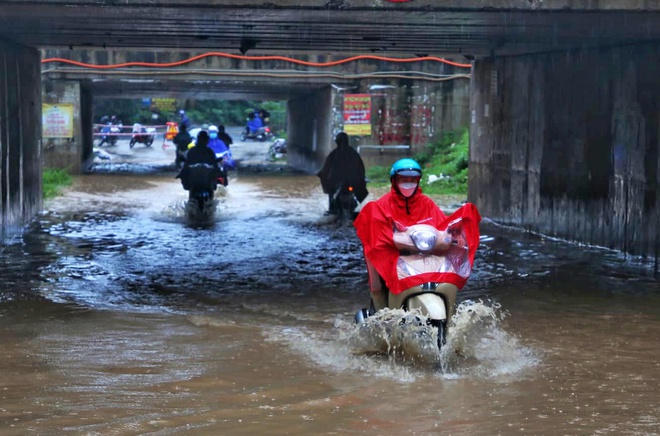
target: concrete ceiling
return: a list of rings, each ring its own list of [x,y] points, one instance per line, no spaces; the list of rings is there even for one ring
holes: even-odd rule
[[[542,52],[567,49],[660,41],[660,1],[604,0],[594,1],[572,0],[414,0],[404,3],[392,3],[387,0],[271,0],[267,1],[251,0],[229,2],[217,0],[131,0],[92,0],[80,1],[48,0],[36,1],[20,0],[0,1],[0,36],[31,46],[81,49],[94,47],[131,49],[146,48],[157,50],[188,49],[209,49],[237,54],[247,49],[247,54],[269,54],[292,55],[299,53],[411,55],[463,55],[473,57]]]
[[[315,92],[324,85],[307,82],[260,82],[256,81],[228,80],[199,81],[193,80],[176,80],[126,79],[120,80],[106,79],[95,79],[84,83],[95,98],[124,98],[163,97],[184,98],[196,100],[212,99],[233,100],[268,101],[284,101]]]

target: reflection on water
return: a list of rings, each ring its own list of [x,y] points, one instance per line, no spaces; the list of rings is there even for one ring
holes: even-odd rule
[[[5,434],[147,434],[370,434],[656,434],[660,431],[659,380],[660,288],[651,267],[609,251],[551,240],[484,223],[473,275],[463,291],[442,354],[438,354],[434,333],[422,322],[399,323],[404,316],[413,321],[415,315],[390,310],[370,319],[367,327],[353,325],[353,313],[369,301],[361,248],[351,225],[340,225],[322,217],[326,202],[315,176],[243,176],[231,181],[227,191],[218,193],[212,219],[200,222],[186,212],[187,195],[169,175],[135,176],[83,176],[66,196],[53,202],[24,234],[1,246],[0,329],[4,344],[0,357],[0,426]]]

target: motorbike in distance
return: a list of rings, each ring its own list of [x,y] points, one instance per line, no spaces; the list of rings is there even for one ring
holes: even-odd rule
[[[394,243],[400,253],[396,262],[396,270],[399,280],[407,284],[405,289],[397,293],[387,291],[387,309],[402,309],[406,311],[419,310],[427,319],[427,324],[437,330],[437,345],[440,350],[446,342],[447,329],[456,307],[456,297],[459,288],[453,280],[438,282],[426,282],[422,276],[426,273],[443,273],[452,274],[466,280],[471,272],[471,265],[468,242],[468,232],[478,232],[478,223],[470,220],[466,222],[460,217],[450,221],[446,229],[441,231],[430,225],[420,224],[407,227],[396,224],[394,231]],[[354,319],[357,324],[364,324],[375,311],[372,300],[371,308],[363,308],[356,313]]]
[[[129,142],[129,148],[133,148],[134,145],[139,143],[143,144],[147,147],[149,147],[154,143],[156,131],[154,127],[147,128],[138,123],[133,125],[132,136]]]
[[[240,136],[240,141],[244,142],[248,140],[253,140],[263,142],[271,140],[274,136],[269,126],[265,126],[258,129],[254,132],[249,132],[243,131]]]
[[[121,132],[122,125],[115,125],[108,122],[101,130],[101,134],[98,146],[102,146],[104,143],[108,143],[109,146],[115,146],[117,143],[119,135]]]

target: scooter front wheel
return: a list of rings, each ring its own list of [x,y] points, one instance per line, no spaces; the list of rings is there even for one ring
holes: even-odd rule
[[[440,351],[446,343],[446,320],[429,320],[429,324],[437,329],[437,346]]]

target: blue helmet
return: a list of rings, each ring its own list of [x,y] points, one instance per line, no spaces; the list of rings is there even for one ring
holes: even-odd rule
[[[420,177],[422,176],[422,170],[418,162],[413,159],[409,158],[404,158],[395,162],[392,167],[390,171],[390,179],[397,175]]]

